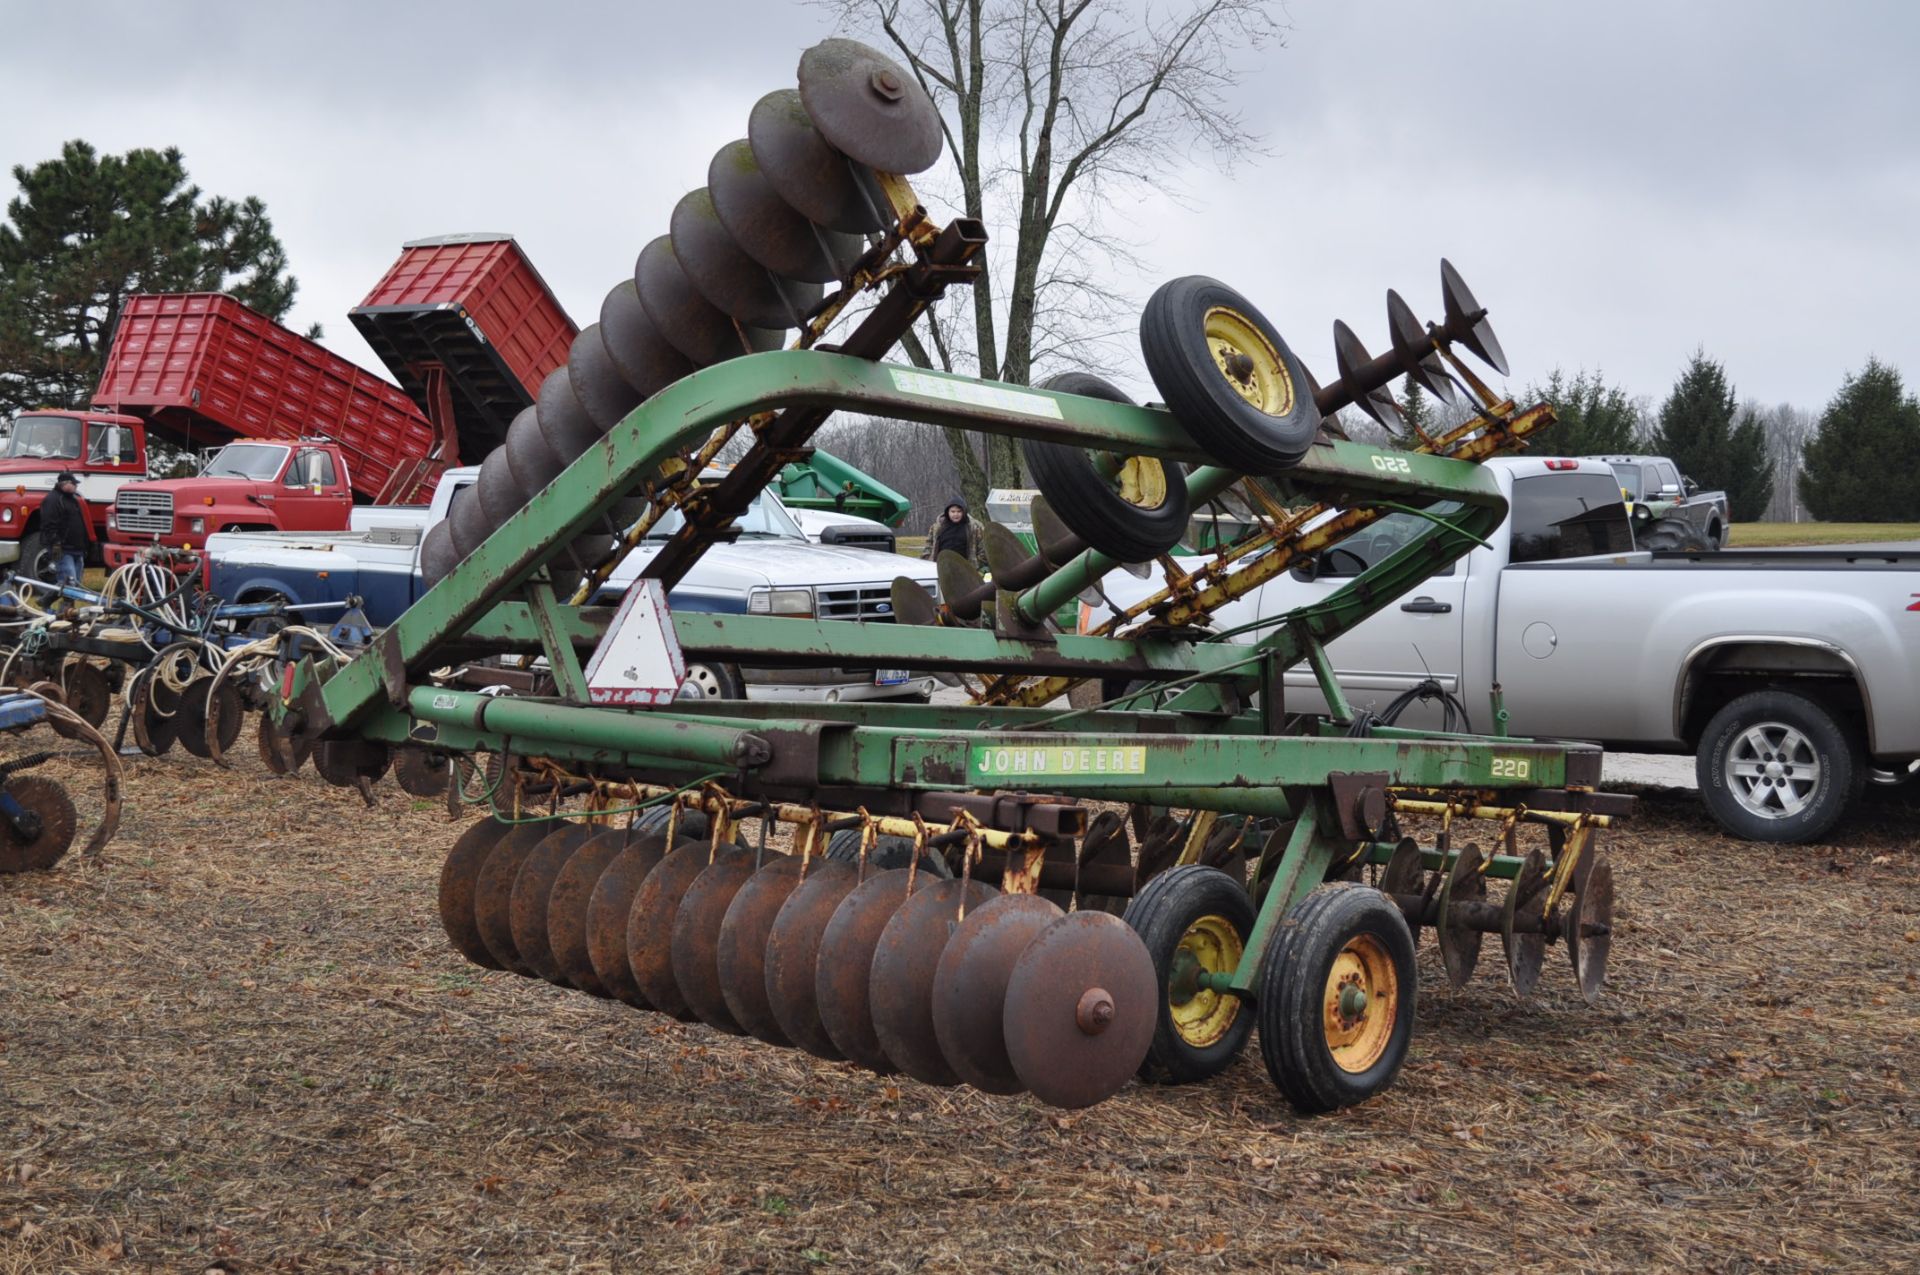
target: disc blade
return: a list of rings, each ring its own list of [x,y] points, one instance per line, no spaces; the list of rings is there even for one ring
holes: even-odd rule
[[[203,672],[194,675],[180,693],[176,708],[175,731],[179,742],[196,757],[206,758],[212,755],[206,740],[206,694],[212,683],[212,675]]]
[[[490,526],[498,527],[525,506],[530,494],[521,489],[511,470],[506,451],[497,447],[482,464],[473,488],[478,497],[483,515]]]
[[[393,768],[396,783],[411,796],[427,799],[434,799],[445,796],[450,780],[450,765],[446,756],[420,747],[403,746],[395,749]]]
[[[890,588],[890,601],[895,621],[904,624],[929,626],[938,624],[938,603],[931,592],[919,581],[904,576],[896,577]]]
[[[960,619],[971,621],[978,618],[981,612],[981,601],[975,595],[984,581],[978,567],[964,556],[951,550],[944,550],[937,554],[935,562],[939,594],[950,612]]]
[[[1482,931],[1464,924],[1455,906],[1465,901],[1484,899],[1486,892],[1486,881],[1480,870],[1484,860],[1479,846],[1470,844],[1458,852],[1448,880],[1442,887],[1435,929],[1444,970],[1451,985],[1456,989],[1465,985],[1475,968],[1484,936]]]
[[[289,748],[285,739],[276,728],[270,716],[262,713],[257,724],[257,745],[260,758],[264,766],[273,774],[283,776],[290,774],[293,768]]]
[[[1540,894],[1546,884],[1544,856],[1536,846],[1524,857],[1520,872],[1509,886],[1503,906],[1502,945],[1511,984],[1517,995],[1524,999],[1531,996],[1537,984],[1544,961],[1546,939],[1543,933],[1523,931],[1515,927],[1520,915]]]
[[[462,559],[470,556],[491,533],[492,527],[479,502],[477,491],[470,485],[454,493],[446,520],[454,547]]]
[[[565,824],[553,828],[535,845],[524,860],[511,889],[509,903],[509,925],[517,951],[524,962],[546,981],[565,987],[572,986],[556,963],[548,934],[549,897],[558,874],[581,845],[593,835],[591,829],[581,824]]]
[[[872,1021],[869,976],[876,946],[889,919],[908,896],[910,870],[903,868],[877,873],[855,888],[840,904],[822,935],[816,967],[816,994],[820,1019],[835,1046],[850,1060],[879,1074],[891,1074],[895,1069],[881,1047]]]
[[[933,1018],[933,987],[942,956],[965,911],[976,909],[1000,893],[994,887],[977,880],[948,879],[922,885],[894,912],[878,938],[869,974],[870,1013],[879,1047],[894,1068],[924,1083],[949,1087],[963,1079],[944,1059]]]
[[[439,880],[438,909],[443,928],[454,948],[472,963],[491,969],[505,968],[487,948],[478,931],[474,901],[477,877],[496,844],[511,830],[511,825],[490,817],[475,821],[456,841],[443,864]]]
[[[422,538],[420,560],[423,582],[430,588],[454,569],[462,559],[452,540],[451,532],[446,522],[443,520],[432,525]]]
[[[112,690],[104,671],[96,665],[80,661],[67,663],[63,671],[63,687],[66,704],[96,729],[104,724],[111,706]]]
[[[590,963],[596,976],[612,997],[639,1009],[653,1008],[640,989],[628,962],[626,940],[631,907],[639,888],[664,856],[665,840],[658,834],[633,835],[618,855],[604,868],[588,899],[586,935]]]
[[[821,1021],[816,990],[817,957],[822,937],[838,906],[859,882],[858,871],[849,865],[815,858],[808,866],[805,878],[789,895],[776,917],[764,951],[767,998],[781,1033],[795,1045],[819,1058],[835,1062],[844,1058]]]
[[[211,678],[196,713],[208,756],[224,757],[237,741],[243,723],[245,708],[238,685],[232,677],[216,682]],[[106,686],[102,677],[101,687]]]
[[[530,499],[549,485],[565,466],[560,456],[555,453],[542,435],[536,407],[528,407],[518,413],[509,427],[503,447],[516,487]]]
[[[1379,879],[1378,888],[1389,896],[1423,895],[1425,886],[1425,871],[1422,854],[1416,840],[1404,837],[1396,846]],[[1408,920],[1411,935],[1417,945],[1421,924],[1417,916]]]
[[[548,900],[547,934],[555,965],[569,985],[595,996],[606,997],[612,995],[593,967],[588,944],[589,905],[598,880],[623,849],[627,838],[626,830],[603,828],[589,836],[575,851],[556,875]]]
[[[914,174],[930,168],[942,153],[943,133],[938,109],[909,72],[877,50],[855,41],[837,38],[820,41],[802,54],[798,70],[799,93],[809,116],[828,143],[851,158],[885,173]]]
[[[695,366],[658,331],[642,306],[634,282],[630,277],[615,286],[605,297],[600,313],[601,339],[610,360],[641,401],[692,372]]]
[[[534,849],[554,829],[548,824],[542,822],[515,826],[497,841],[477,875],[474,888],[475,921],[480,938],[501,968],[528,977],[539,977],[533,967],[521,954],[514,940],[511,923],[512,888],[520,868]]]
[[[1457,402],[1456,387],[1424,326],[1398,292],[1389,288],[1387,295],[1388,322],[1391,341],[1409,377],[1429,393],[1450,406]]]
[[[747,1035],[776,1046],[790,1044],[775,1015],[768,995],[766,951],[772,928],[784,904],[801,881],[801,859],[792,855],[771,855],[743,884],[730,902],[719,930],[717,965],[721,991],[730,1016]]]
[[[823,293],[820,284],[778,279],[739,247],[721,222],[709,190],[702,186],[682,197],[672,213],[670,237],[675,257],[697,291],[716,308],[744,324],[780,331],[800,326]]]
[[[799,92],[789,89],[772,91],[757,102],[750,115],[749,144],[761,172],[781,199],[809,220],[834,230],[858,234],[876,233],[891,222],[890,210],[870,170],[854,163],[827,143],[808,115]]]
[[[685,841],[666,854],[637,890],[627,926],[627,957],[642,994],[658,1010],[690,1022],[693,1014],[674,976],[672,958],[672,931],[681,901],[694,880],[707,868],[710,856],[709,844],[704,841]]]
[[[594,430],[601,435],[624,419],[640,403],[640,396],[627,381],[613,361],[606,347],[602,328],[596,322],[581,330],[571,345],[567,368],[572,394]]]
[[[694,1016],[709,1026],[732,1035],[746,1034],[727,1006],[718,966],[718,953],[722,924],[735,897],[754,872],[754,856],[748,851],[730,845],[721,847],[706,868],[690,883],[677,908],[670,938],[670,960],[675,984]]]
[[[1441,264],[1443,302],[1448,327],[1461,332],[1457,339],[1478,357],[1504,377],[1509,373],[1506,356],[1485,315],[1485,311],[1456,269],[1448,260],[1443,258]]]
[[[668,236],[661,236],[644,247],[636,263],[635,282],[640,303],[657,331],[696,367],[706,367],[743,354],[779,348],[780,334],[750,327],[739,328],[729,317],[706,300],[687,277]]]
[[[1358,407],[1382,426],[1397,434],[1405,431],[1405,423],[1401,411],[1383,385],[1364,383],[1359,372],[1372,358],[1354,332],[1343,321],[1335,320],[1334,327],[1336,362],[1346,389]]]
[[[1574,947],[1576,973],[1582,995],[1589,1004],[1595,1004],[1604,986],[1606,968],[1610,954],[1614,901],[1613,878],[1609,861],[1599,855],[1587,873],[1569,918],[1569,923],[1577,928],[1578,940]]]
[[[541,387],[535,411],[542,435],[556,456],[568,465],[598,440],[601,434],[572,391],[570,370],[563,366],[548,374]]]
[[[1058,906],[1033,894],[1001,894],[970,911],[943,948],[933,983],[932,1020],[943,1059],[962,1081],[985,1092],[1008,1096],[1026,1088],[1015,1071],[1006,1047],[1004,1012],[1008,980],[1019,957],[1036,936],[1064,914]]]
[[[10,777],[6,783],[6,795],[17,802],[22,811],[39,818],[40,828],[30,841],[6,821],[0,821],[0,875],[47,870],[53,867],[71,846],[78,826],[78,815],[71,799],[63,786],[51,778],[39,774]]]
[[[1140,937],[1120,919],[1104,913],[1079,911],[1053,921],[1021,952],[1009,977],[1003,1016],[1008,1055],[1016,1074],[1037,1099],[1056,1107],[1088,1107],[1118,1092],[1143,1064],[1156,1027],[1158,987],[1152,961]]]
[[[815,225],[779,196],[760,169],[748,141],[742,139],[728,144],[715,154],[708,171],[708,188],[720,221],[739,248],[765,269],[789,279],[822,284],[837,281],[863,253],[865,247],[857,237]]]

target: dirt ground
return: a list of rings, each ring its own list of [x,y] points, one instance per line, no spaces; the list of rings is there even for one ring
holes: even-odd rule
[[[1135,1087],[1081,1114],[873,1076],[467,965],[444,942],[435,915],[437,867],[460,826],[385,784],[377,811],[311,777],[273,779],[248,755],[231,774],[183,756],[134,764],[122,834],[102,860],[0,881],[0,1273],[71,1271],[1156,1270],[1894,1270],[1919,1265],[1920,856],[1912,811],[1856,818],[1832,845],[1774,848],[1725,840],[1686,797],[1655,797],[1611,842],[1620,902],[1609,995],[1589,1009],[1555,947],[1536,1004],[1516,1003],[1491,943],[1471,984],[1450,993],[1428,938],[1415,1051],[1397,1086],[1362,1108],[1312,1120],[1293,1115],[1269,1084],[1255,1047],[1218,1081],[1192,1088]],[[92,774],[54,765],[82,793]]]

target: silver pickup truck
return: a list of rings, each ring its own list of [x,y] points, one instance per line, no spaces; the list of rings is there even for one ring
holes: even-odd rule
[[[1405,695],[1401,724],[1439,727],[1446,713],[1428,681],[1455,697],[1476,730],[1489,730],[1489,690],[1500,684],[1514,734],[1592,740],[1622,751],[1695,754],[1700,789],[1711,814],[1731,833],[1752,840],[1790,842],[1816,839],[1828,831],[1877,770],[1888,779],[1920,757],[1920,554],[1827,551],[1733,551],[1687,556],[1638,552],[1615,474],[1606,463],[1590,460],[1514,458],[1487,464],[1512,504],[1509,517],[1491,539],[1328,648],[1352,707],[1381,713]],[[1311,602],[1403,544],[1418,527],[1417,514],[1394,514],[1215,615],[1223,630]],[[1286,674],[1288,709],[1326,709],[1310,671],[1301,666]],[[1115,574],[1102,585],[1122,605],[1158,586]]]

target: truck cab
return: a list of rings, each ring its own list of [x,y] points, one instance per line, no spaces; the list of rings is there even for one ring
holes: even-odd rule
[[[62,411],[49,409],[22,413],[11,422],[0,450],[0,565],[19,563],[18,569],[42,578],[51,579],[52,547],[43,544],[39,531],[39,509],[59,473],[68,470],[79,477],[79,497],[89,513],[96,545],[104,541],[110,510],[121,486],[144,479],[147,472],[146,426],[135,417],[88,410]]]
[[[337,444],[323,437],[294,440],[235,442],[221,448],[196,478],[129,483],[118,492],[108,523],[106,561],[112,568],[132,559],[142,547],[155,544],[192,550],[204,548],[206,536],[227,530],[340,531],[348,529],[353,503],[347,459]]]

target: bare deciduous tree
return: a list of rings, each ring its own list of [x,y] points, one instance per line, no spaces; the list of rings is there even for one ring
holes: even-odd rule
[[[1126,243],[1100,211],[1103,201],[1119,190],[1164,188],[1166,172],[1195,153],[1243,155],[1257,144],[1228,102],[1242,56],[1280,40],[1273,0],[1167,0],[1155,7],[1128,0],[822,0],[846,28],[890,43],[939,105],[964,214],[985,221],[994,237],[968,313],[949,309],[903,343],[914,361],[1026,385],[1037,368],[1098,365],[1098,343],[1116,334],[1120,293],[1108,282],[1129,259]],[[1021,458],[1011,439],[991,439],[985,469],[963,435],[947,434],[968,497],[979,503],[989,480],[1012,486],[1020,482]]]

